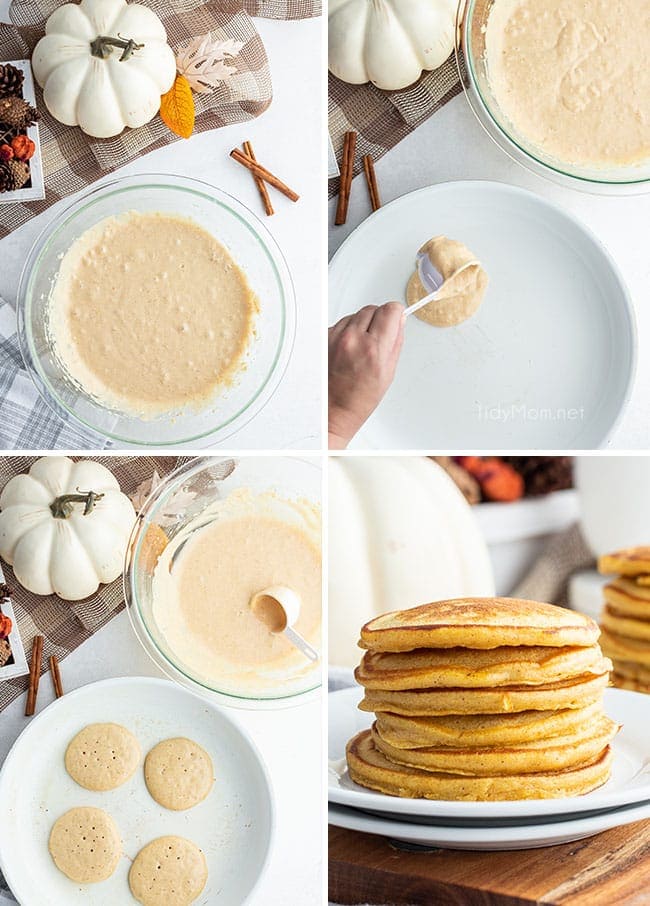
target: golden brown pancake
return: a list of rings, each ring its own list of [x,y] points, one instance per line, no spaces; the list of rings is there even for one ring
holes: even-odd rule
[[[650,685],[650,668],[637,663],[620,660],[614,661],[614,671],[619,677],[623,677],[629,679],[634,680],[644,685]]]
[[[650,589],[638,585],[634,580],[624,577],[619,577],[604,587],[603,594],[605,602],[619,614],[636,618],[650,620]]]
[[[457,647],[491,649],[506,645],[563,647],[568,646],[591,646],[597,641],[599,633],[598,625],[587,616],[545,603],[505,598],[463,598],[432,603],[411,609],[384,614],[372,620],[362,628],[360,646],[374,651],[410,651],[420,648],[442,648]]]
[[[633,577],[625,576],[617,576],[604,586],[605,590],[613,588],[647,601],[650,602],[650,590],[649,583],[644,580],[650,579],[650,576],[642,575]]]
[[[642,620],[620,614],[617,610],[610,605],[605,607],[601,616],[601,624],[603,628],[617,635],[632,639],[640,640],[644,640],[650,643],[650,620]]]
[[[650,667],[650,642],[621,636],[604,629],[601,636],[601,647],[605,655],[613,659],[631,662],[635,662],[646,667]]]
[[[456,748],[449,746],[408,749],[392,746],[382,735],[377,724],[373,725],[372,731],[374,746],[391,761],[423,770],[477,776],[494,776],[548,772],[562,770],[594,761],[614,737],[621,727],[602,714],[596,721],[582,726],[578,732],[548,740],[539,740],[523,743],[517,746],[464,747]]]
[[[645,574],[650,574],[650,546],[639,546],[619,550],[609,554],[603,555],[598,559],[598,568],[599,572],[606,575],[611,574],[618,574],[628,576],[639,576]]]
[[[624,676],[615,671],[612,675],[612,680],[615,687],[619,688],[642,693],[650,694],[650,683],[645,683],[636,679]]]
[[[603,673],[602,654],[597,644],[587,647],[570,647],[558,648],[534,646],[508,646],[490,649],[447,648],[441,649],[420,649],[410,652],[386,652],[366,651],[355,673],[356,680],[368,689],[407,690],[436,687],[488,687],[506,685],[538,685],[578,676],[591,670]]]
[[[392,763],[373,744],[371,730],[365,730],[353,738],[347,745],[346,754],[350,778],[355,782],[369,788],[390,795],[408,798],[467,801],[484,801],[555,798],[584,794],[600,786],[608,779],[611,766],[611,751],[608,746],[593,762],[559,771],[519,775],[515,774],[483,777],[471,777],[455,774],[425,771]]]
[[[535,687],[521,685],[487,689],[466,689],[460,688],[405,691],[367,690],[359,706],[360,710],[374,712],[388,712],[405,715],[434,716],[449,714],[492,714],[531,710],[548,710],[583,707],[601,696],[607,684],[612,663],[604,659],[605,670],[599,675],[584,674],[577,678]]]
[[[473,715],[448,715],[437,717],[408,717],[387,712],[378,712],[377,717],[377,726],[385,740],[398,748],[414,748],[435,746],[464,747],[507,746],[576,733],[587,723],[598,719],[602,713],[602,699],[598,698],[584,708],[566,709],[555,711],[527,711],[505,714]]]

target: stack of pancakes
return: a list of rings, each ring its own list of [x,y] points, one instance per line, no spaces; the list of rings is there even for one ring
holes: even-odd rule
[[[376,712],[375,724],[349,741],[346,752],[350,778],[360,784],[393,796],[462,800],[504,800],[561,797],[585,793],[603,784],[609,776],[611,759],[610,743],[620,728],[603,713],[603,697],[612,663],[600,651],[598,624],[584,615],[547,604],[504,598],[474,598],[438,602],[380,616],[362,627],[360,647],[367,649],[355,675],[366,691],[360,710]]]
[[[600,558],[598,564],[599,571],[604,574],[619,574],[604,589],[605,606],[601,618],[601,640],[603,651],[612,659],[614,668],[612,679],[616,686],[650,694],[650,547],[636,547],[615,552]]]

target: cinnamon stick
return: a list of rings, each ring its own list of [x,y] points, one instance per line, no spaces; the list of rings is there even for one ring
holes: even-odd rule
[[[349,131],[345,133],[341,164],[341,172],[338,201],[335,219],[335,225],[341,225],[346,224],[352,182],[354,171],[354,163],[357,137],[357,133],[353,131]]]
[[[55,694],[57,699],[62,697],[64,693],[59,666],[58,658],[53,654],[49,659],[50,670]]]
[[[256,184],[263,203],[266,215],[270,216],[274,214],[274,210],[271,203],[269,194],[265,182],[258,176],[253,173],[253,177]],[[256,162],[257,160],[250,142],[246,140],[243,144],[243,148],[245,153],[252,161]]]
[[[44,638],[42,635],[36,635],[33,640],[30,668],[28,693],[25,711],[25,716],[32,716],[35,711],[36,701],[40,678],[40,671],[42,659],[42,654]]]
[[[236,161],[247,168],[254,174],[279,191],[294,202],[298,201],[300,196],[291,189],[271,172],[237,148],[230,151],[230,156]]]
[[[378,210],[381,206],[381,202],[379,192],[373,160],[370,154],[363,157],[364,171],[373,212]]]

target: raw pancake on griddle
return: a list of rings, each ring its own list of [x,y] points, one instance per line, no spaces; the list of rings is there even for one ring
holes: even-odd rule
[[[588,673],[568,680],[537,686],[507,686],[490,689],[466,689],[462,688],[388,691],[384,690],[366,690],[365,695],[359,706],[361,711],[380,712],[384,711],[406,715],[435,716],[446,714],[494,714],[532,710],[550,710],[570,708],[580,708],[601,697],[609,681],[610,661],[604,658],[602,674]]]
[[[384,614],[368,622],[361,630],[360,647],[376,651],[410,651],[420,648],[440,648],[459,647],[489,649],[506,645],[563,647],[568,646],[590,646],[596,643],[599,633],[598,625],[587,616],[570,610],[539,602],[504,598],[462,598],[431,603],[410,609]]]
[[[372,728],[374,746],[393,762],[429,771],[461,774],[471,776],[492,776],[550,772],[563,770],[593,761],[614,738],[620,727],[606,716],[602,714],[598,719],[582,726],[578,731],[549,740],[545,739],[507,746],[469,747],[456,748],[447,746],[410,749],[395,747],[383,737],[376,721]]]
[[[411,717],[385,712],[378,712],[376,721],[382,735],[390,744],[399,748],[417,748],[435,746],[462,747],[469,746],[505,746],[540,740],[551,740],[556,737],[579,732],[582,726],[599,718],[602,713],[602,698],[597,698],[585,707],[555,711],[527,711],[504,714],[472,715],[446,715],[435,717]]]
[[[350,778],[358,784],[389,795],[411,798],[464,801],[485,801],[556,798],[584,794],[602,785],[609,777],[612,756],[610,748],[606,747],[595,760],[577,767],[555,772],[481,777],[471,777],[455,774],[425,771],[396,764],[388,759],[375,748],[370,730],[365,730],[355,736],[345,748]]]
[[[407,690],[436,687],[486,687],[509,685],[538,685],[576,677],[593,669],[597,673],[603,673],[600,647],[596,644],[586,647],[576,647],[506,646],[490,649],[448,648],[438,649],[419,649],[409,652],[386,652],[366,651],[355,673],[356,680],[368,689]]]
[[[638,576],[650,574],[650,546],[639,546],[624,549],[603,555],[598,559],[598,571],[604,575],[615,574],[630,576]]]

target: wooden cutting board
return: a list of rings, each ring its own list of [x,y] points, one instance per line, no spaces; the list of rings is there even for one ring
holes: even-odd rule
[[[650,819],[630,825],[610,830],[588,839],[546,848],[488,853],[439,849],[423,852],[404,852],[390,844],[386,838],[329,827],[329,898],[336,904],[370,904],[374,906],[532,906],[650,906]]]

